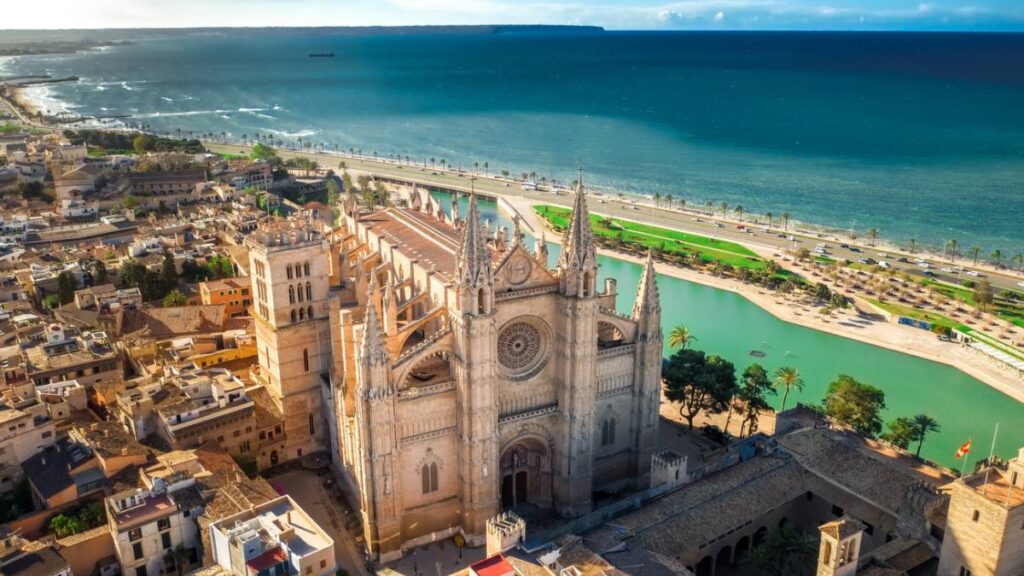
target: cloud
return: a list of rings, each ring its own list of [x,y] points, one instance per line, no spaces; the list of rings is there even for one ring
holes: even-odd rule
[[[723,11],[719,11],[715,14],[714,19],[715,22],[720,22],[724,21],[725,17],[725,13]]]

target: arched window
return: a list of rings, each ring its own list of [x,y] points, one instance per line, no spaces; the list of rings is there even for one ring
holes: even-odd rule
[[[306,372],[309,372],[310,368],[308,349],[304,349],[303,352],[303,356],[304,368]]]
[[[291,321],[292,323],[296,322],[297,316],[296,311],[293,309],[290,314]]]
[[[309,306],[307,309],[307,315],[309,319],[313,319],[314,313],[313,315],[313,310],[312,306]]]
[[[294,287],[290,285],[288,289],[289,295],[289,303],[294,305],[295,301],[295,294]]]
[[[303,266],[304,270],[304,275],[309,277],[310,273],[310,266],[309,262],[305,262]]]
[[[293,277],[293,269],[292,265],[289,264],[287,267],[287,279],[292,279]]]
[[[299,308],[298,312],[299,314],[299,320],[304,320],[305,318],[305,311],[303,308]]]
[[[306,286],[306,299],[310,301],[312,301],[312,292],[311,283],[307,281]]]
[[[436,463],[431,463],[429,464],[424,464],[421,470],[421,486],[423,494],[428,494],[438,490],[438,467]]]
[[[297,298],[298,302],[303,302],[304,300],[304,295],[301,284],[298,285],[297,294]]]
[[[614,417],[610,417],[602,422],[601,441],[601,446],[606,446],[614,444],[615,440],[615,428],[616,422]]]
[[[590,296],[591,288],[590,290],[591,280],[591,275],[589,271],[584,274],[583,279],[582,296],[586,297]]]
[[[831,542],[826,541],[825,544],[823,556],[823,563],[828,566],[831,562],[832,546]]]
[[[478,313],[482,314],[486,313],[486,297],[484,289],[481,288],[478,293]]]

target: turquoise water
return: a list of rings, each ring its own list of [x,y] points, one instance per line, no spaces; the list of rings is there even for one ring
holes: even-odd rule
[[[95,115],[129,115],[117,122],[148,125],[153,130],[252,136],[258,133],[279,141],[425,158],[444,158],[455,165],[489,162],[491,171],[533,172],[568,182],[582,163],[589,184],[640,193],[670,193],[693,204],[725,201],[751,212],[789,212],[797,219],[860,230],[877,227],[883,236],[939,244],[953,237],[965,248],[976,245],[986,254],[998,247],[1010,255],[1024,248],[1022,181],[1024,157],[1024,34],[724,33],[645,33],[501,34],[344,36],[321,30],[167,32],[163,39],[142,38],[132,45],[68,55],[25,57],[6,62],[3,73],[77,74],[83,81],[34,90],[46,108]],[[334,51],[336,58],[310,59],[308,51]]]
[[[1001,423],[996,452],[1005,457],[1013,456],[1024,443],[1024,405],[957,370],[948,366],[781,321],[748,300],[734,293],[670,277],[658,275],[659,289],[663,307],[662,324],[666,332],[678,324],[684,324],[697,336],[695,347],[724,357],[734,363],[738,372],[757,361],[771,373],[780,366],[797,366],[805,381],[805,390],[791,393],[788,402],[820,403],[829,383],[839,374],[847,374],[886,391],[887,406],[885,420],[922,413],[929,414],[940,422],[943,430],[926,438],[921,456],[952,467],[961,464],[952,456],[960,445],[969,438],[974,437],[974,457],[987,457],[995,422]],[[599,257],[599,278],[617,278],[619,292],[617,307],[620,312],[630,314],[642,268],[638,265],[606,257]],[[511,223],[492,202],[481,202],[482,216],[511,229]],[[554,267],[560,247],[549,242],[549,254]],[[764,358],[750,357],[749,352],[756,349],[767,352]],[[434,194],[446,209],[450,204],[443,194]],[[781,403],[780,395],[772,402],[777,409]],[[464,198],[461,206],[464,214],[467,206]]]

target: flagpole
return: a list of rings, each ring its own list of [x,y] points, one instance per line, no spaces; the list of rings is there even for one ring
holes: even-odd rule
[[[992,467],[993,462],[992,461],[993,458],[995,445],[999,427],[998,421],[995,426],[992,443],[990,448],[990,452],[987,463],[986,468],[985,477],[983,485],[983,493],[987,493],[987,484],[989,477],[989,473]]]
[[[960,473],[961,480],[965,471],[967,461],[969,457],[970,449],[963,455],[964,461],[963,461]],[[969,447],[973,440],[973,436],[969,436],[969,439],[967,444]]]

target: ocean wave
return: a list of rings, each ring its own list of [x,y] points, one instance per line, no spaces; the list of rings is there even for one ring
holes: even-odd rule
[[[161,96],[160,98],[165,101],[168,102],[174,102],[174,99],[165,96]]]
[[[238,108],[237,110],[238,112],[249,113],[254,113],[263,112],[267,110],[267,108]]]
[[[128,82],[121,82],[120,84],[123,89],[129,91],[134,91],[134,88],[131,87]]]
[[[308,129],[302,130],[295,132],[290,132],[281,130],[269,129],[267,131],[272,133],[276,135],[288,138],[296,138],[312,136],[318,133],[318,130]]]
[[[277,119],[273,116],[267,114],[259,113],[255,113],[255,116],[266,119],[272,120],[276,120]]]
[[[188,116],[213,115],[222,115],[230,113],[230,110],[195,110],[187,111],[165,112],[154,112],[142,114],[137,114],[136,117],[145,118],[173,117]]]

